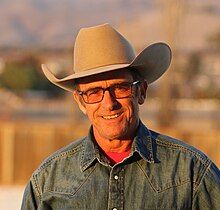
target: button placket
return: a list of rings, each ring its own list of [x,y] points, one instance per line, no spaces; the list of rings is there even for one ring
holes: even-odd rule
[[[123,205],[124,201],[123,202],[124,194],[124,181],[123,177],[124,175],[124,171],[123,167],[117,166],[119,167],[115,166],[117,167],[112,167],[112,169],[110,173],[109,182],[109,196],[108,209],[115,210],[123,209]]]

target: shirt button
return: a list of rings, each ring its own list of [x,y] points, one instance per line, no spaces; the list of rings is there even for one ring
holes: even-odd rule
[[[115,180],[118,180],[119,177],[116,175],[114,177]],[[115,207],[113,210],[117,210]]]

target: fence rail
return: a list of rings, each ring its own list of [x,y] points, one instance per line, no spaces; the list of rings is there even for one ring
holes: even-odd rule
[[[86,134],[88,129],[88,124],[84,122],[55,122],[51,123],[43,122],[32,122],[26,121],[20,122],[1,122],[0,125],[0,184],[25,184],[32,173],[40,163],[44,159],[49,155],[58,149],[76,139]],[[208,130],[203,129],[199,130],[189,130],[169,128],[164,129],[162,128],[158,128],[159,131],[181,139],[187,139],[187,143],[195,146],[203,151],[220,167],[220,144],[219,133],[218,129]]]

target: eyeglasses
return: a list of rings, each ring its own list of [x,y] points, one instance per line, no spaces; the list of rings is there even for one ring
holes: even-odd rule
[[[132,93],[132,87],[141,82],[139,81],[135,81],[131,83],[123,83],[115,84],[106,88],[98,87],[90,89],[86,91],[81,91],[77,90],[78,94],[82,97],[85,103],[90,104],[98,103],[102,101],[104,96],[105,91],[107,91],[107,89],[113,98],[118,99],[127,98],[131,97]]]

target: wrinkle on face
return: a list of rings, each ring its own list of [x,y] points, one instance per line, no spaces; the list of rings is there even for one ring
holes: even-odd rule
[[[102,101],[98,103],[92,104],[87,104],[79,100],[77,102],[80,108],[88,117],[93,127],[94,136],[98,143],[105,147],[106,145],[121,144],[124,142],[133,140],[135,133],[139,123],[139,103],[141,95],[136,93],[138,91],[135,91],[131,98],[127,98],[117,99],[113,97],[109,91],[105,91],[105,93]],[[87,89],[98,87],[106,88],[117,83],[126,82],[134,82],[133,77],[129,71],[119,70],[101,74],[88,77],[82,78],[78,84],[79,89],[82,91],[89,90]]]

